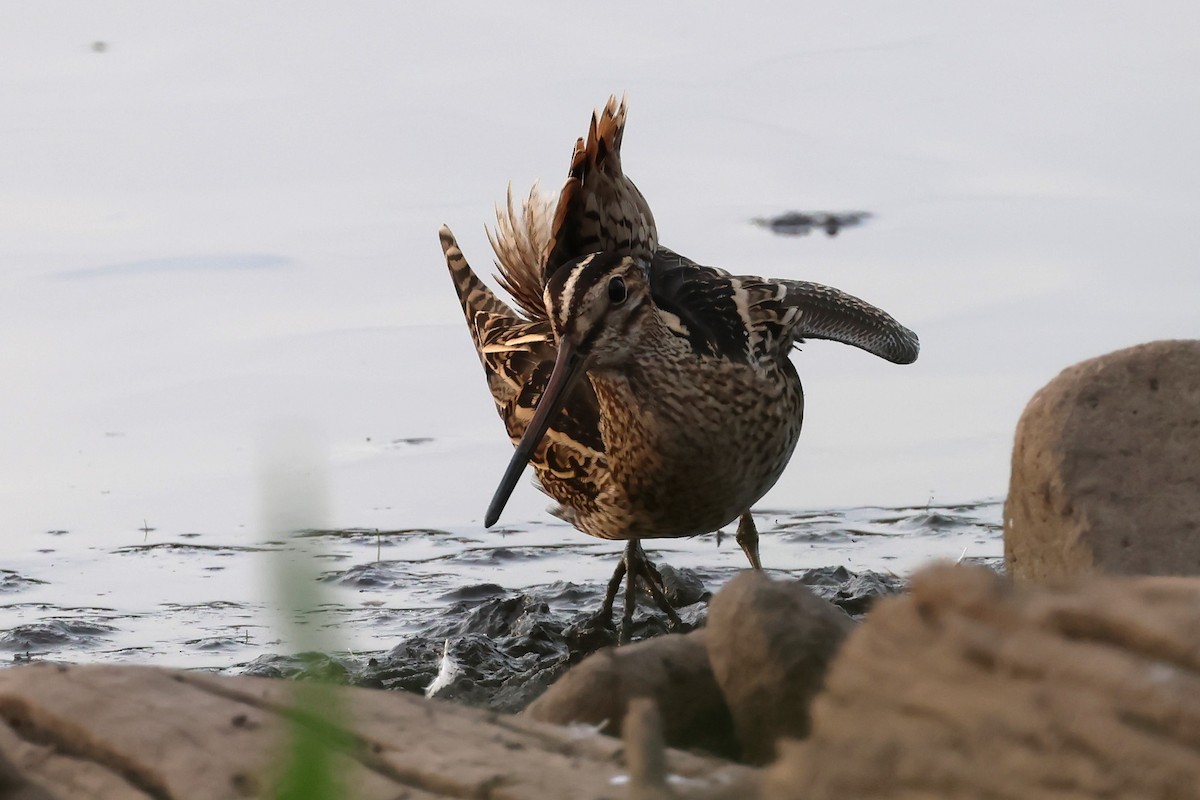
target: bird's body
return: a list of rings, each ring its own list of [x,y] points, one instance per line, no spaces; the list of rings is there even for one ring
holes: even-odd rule
[[[803,394],[797,373],[785,356],[775,363],[751,364],[718,355],[699,355],[668,323],[658,308],[648,314],[628,363],[607,368],[593,367],[588,374],[599,405],[599,428],[605,448],[605,474],[593,509],[575,512],[572,523],[589,534],[616,539],[673,537],[711,532],[737,518],[775,484],[789,460],[800,435],[803,413]]]
[[[607,539],[678,537],[714,531],[740,516],[747,525],[750,507],[775,484],[790,459],[800,434],[804,403],[800,379],[788,355],[802,337],[840,340],[902,364],[917,355],[917,337],[881,310],[835,289],[806,282],[731,275],[696,263],[660,245],[648,204],[622,170],[619,156],[626,108],[611,100],[575,148],[568,179],[553,209],[533,192],[518,214],[510,199],[492,239],[503,283],[525,312],[523,317],[498,298],[471,270],[448,228],[441,231],[443,248],[497,408],[518,450],[489,513],[489,523],[498,514],[526,460],[533,464],[539,486],[559,504],[555,512],[585,533]],[[738,537],[757,567],[757,534],[751,549]]]
[[[803,393],[798,374],[787,355],[791,342],[774,342],[755,353],[697,349],[681,331],[678,316],[657,307],[647,311],[626,363],[589,369],[589,381],[578,384],[531,459],[540,487],[558,503],[554,512],[587,534],[607,539],[660,538],[712,532],[735,519],[773,486],[788,463],[799,437],[803,416]],[[527,321],[510,309],[498,310],[473,272],[459,285],[477,285],[475,306],[492,310],[468,310],[469,320],[499,410],[514,444],[520,441],[543,393],[558,350],[549,321]],[[459,273],[469,269],[451,240],[447,245]],[[767,291],[773,285],[755,283],[755,292]]]

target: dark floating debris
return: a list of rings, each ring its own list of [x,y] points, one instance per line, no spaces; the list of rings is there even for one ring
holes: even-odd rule
[[[393,439],[390,444],[393,446],[412,446],[426,444],[434,441],[433,437],[410,437]]]
[[[791,211],[768,218],[756,218],[751,221],[758,226],[766,228],[779,235],[796,236],[804,236],[815,230],[822,230],[829,236],[836,236],[843,228],[856,227],[872,217],[870,212],[860,211],[838,212],[811,212]]]

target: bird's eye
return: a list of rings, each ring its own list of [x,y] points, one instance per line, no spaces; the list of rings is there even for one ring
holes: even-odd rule
[[[619,305],[627,299],[627,290],[624,280],[620,277],[612,277],[608,284],[608,294],[610,301],[613,305]]]

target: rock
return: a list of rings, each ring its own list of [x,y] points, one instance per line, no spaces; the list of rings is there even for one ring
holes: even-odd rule
[[[844,566],[815,568],[806,570],[797,580],[810,587],[815,594],[842,609],[854,619],[862,618],[878,598],[903,591],[904,582],[899,576],[869,571],[856,573],[848,571]]]
[[[773,758],[775,741],[782,736],[803,737],[809,729],[809,704],[821,687],[827,666],[846,635],[853,629],[854,623],[844,612],[813,594],[808,588],[796,581],[774,581],[761,572],[744,571],[727,584],[710,602],[707,644],[711,667],[733,718],[745,761],[762,764]]]
[[[1152,342],[1089,360],[1065,370],[1032,398],[1018,423],[1004,524],[1005,555],[1008,573],[1020,581],[1048,581],[1083,573],[1166,575],[1200,574],[1200,340]]]
[[[0,796],[6,800],[55,800],[54,796],[39,785],[29,780],[14,763],[10,761],[6,753],[0,750]]]
[[[250,797],[277,797],[281,767],[291,758],[329,756],[332,778],[340,783],[331,796],[381,800],[486,797],[495,800],[546,800],[571,797],[617,800],[627,796],[622,743],[611,738],[422,698],[406,693],[129,666],[68,666],[43,663],[0,670],[0,796],[24,800],[144,800],[170,797],[176,800],[227,800]],[[746,768],[671,750],[661,754],[660,770],[705,794],[746,781]],[[308,736],[307,747],[292,743]]]
[[[784,746],[782,760],[767,772],[764,795],[769,800],[832,800],[836,798],[992,798],[1195,797],[1200,778],[1200,584],[1196,578],[1097,578],[1055,588],[1017,587],[984,568],[940,566],[915,575],[908,595],[880,600],[868,618],[846,641],[825,679],[825,690],[813,704],[811,735],[802,743]]]
[[[523,714],[533,719],[561,724],[581,723],[599,727],[602,732],[618,735],[632,699],[646,697],[655,700],[663,721],[663,733],[668,744],[675,747],[696,748],[731,757],[737,754],[738,748],[729,714],[709,664],[705,629],[686,634],[672,634],[633,644],[599,651],[571,669],[527,708]]]
[[[706,590],[701,577],[696,571],[686,568],[677,568],[667,564],[662,564],[657,567],[663,581],[664,594],[669,603],[676,609],[680,609],[710,598],[712,594]],[[648,591],[639,583],[640,594],[649,595]],[[649,602],[654,603],[651,596]]]
[[[563,632],[569,618],[553,612],[545,600],[523,594],[508,596],[497,586],[485,583],[458,592],[466,598],[453,604],[443,619],[406,639],[385,655],[352,670],[345,681],[355,685],[423,693],[440,676],[436,697],[512,714],[521,709],[553,682],[576,654]]]

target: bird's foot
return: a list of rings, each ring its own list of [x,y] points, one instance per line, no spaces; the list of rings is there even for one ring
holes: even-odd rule
[[[629,643],[632,633],[632,621],[637,599],[637,583],[640,579],[647,588],[656,605],[667,615],[672,631],[682,628],[682,620],[666,598],[662,576],[647,557],[637,540],[629,540],[626,551],[610,579],[604,603],[597,617],[597,622],[611,628],[614,602],[622,581],[625,581],[624,609],[622,615],[618,639],[619,644]]]
[[[744,552],[753,569],[762,570],[758,546],[759,536],[751,512],[747,509],[741,516],[735,540]]]

